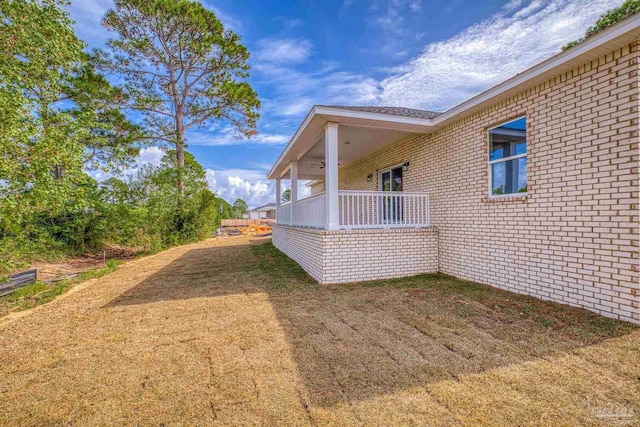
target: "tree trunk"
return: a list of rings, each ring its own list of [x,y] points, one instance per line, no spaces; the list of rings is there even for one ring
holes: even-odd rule
[[[172,100],[175,106],[176,154],[176,163],[178,178],[178,203],[181,207],[182,205],[185,193],[184,174],[184,146],[185,144],[184,105],[182,104],[175,71],[173,67],[169,67],[169,71],[171,82],[171,86]]]
[[[183,112],[179,110],[176,113],[176,149],[178,182],[179,202],[181,203],[184,198],[185,189],[184,180],[184,148],[185,140],[184,117]]]

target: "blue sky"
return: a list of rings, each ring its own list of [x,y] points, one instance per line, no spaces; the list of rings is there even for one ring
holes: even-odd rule
[[[623,0],[407,0],[276,1],[268,0],[203,0],[204,4],[216,12],[225,25],[240,34],[251,53],[252,74],[250,80],[263,102],[258,136],[249,141],[237,140],[227,122],[213,123],[188,135],[189,150],[206,169],[211,188],[230,202],[241,196],[253,207],[274,200],[273,184],[264,177],[313,104],[345,105],[392,105],[443,111],[558,52],[563,44],[580,36],[607,10],[622,4]],[[101,18],[112,5],[112,0],[72,0],[71,11],[79,35],[92,47],[101,47],[110,35],[99,26]],[[142,151],[137,163],[158,163],[162,153],[153,147]]]

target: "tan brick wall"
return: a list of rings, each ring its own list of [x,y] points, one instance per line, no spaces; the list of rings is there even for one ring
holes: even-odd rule
[[[323,284],[322,235],[315,230],[272,225],[272,242],[276,247],[298,263],[311,277]]]
[[[410,160],[410,168],[404,175],[404,190],[422,191],[430,193],[432,225],[439,229],[439,263],[441,272],[493,286],[589,309],[611,317],[640,322],[638,182],[638,57],[638,44],[633,44],[593,61],[428,135],[411,136],[341,169],[339,180],[341,189],[376,189],[377,182],[367,183],[366,176],[391,165]],[[523,115],[527,116],[528,168],[528,196],[498,201],[488,198],[488,128]]]
[[[433,273],[438,271],[438,232],[434,229],[341,230],[337,231],[314,230],[276,225],[273,229],[273,244],[301,265],[314,279],[323,284],[345,283],[407,276],[425,273]]]

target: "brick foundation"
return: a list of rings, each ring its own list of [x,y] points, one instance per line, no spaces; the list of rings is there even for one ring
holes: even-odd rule
[[[438,271],[438,233],[434,228],[423,229],[351,230],[329,231],[283,226],[273,226],[273,243],[279,249],[301,265],[312,277],[322,284],[346,283],[407,276],[425,273],[433,273]]]

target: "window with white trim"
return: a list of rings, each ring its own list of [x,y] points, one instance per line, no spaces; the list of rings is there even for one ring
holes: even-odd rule
[[[496,197],[510,195],[523,195],[527,193],[527,153],[526,130],[526,118],[523,117],[489,130],[489,195]]]

